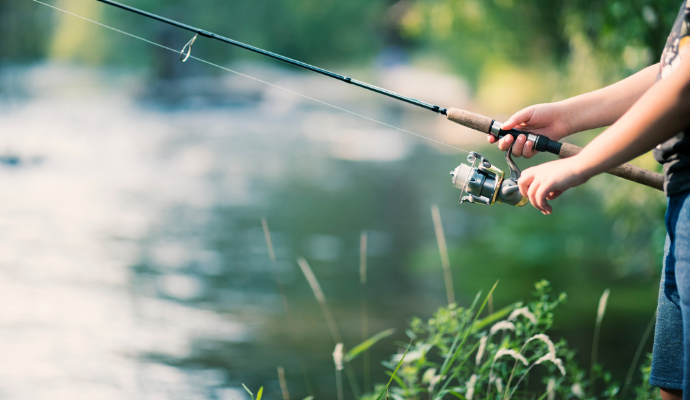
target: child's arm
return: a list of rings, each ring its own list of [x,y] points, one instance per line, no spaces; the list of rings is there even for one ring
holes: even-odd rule
[[[634,75],[607,87],[588,93],[555,103],[541,104],[528,107],[516,113],[504,123],[503,129],[511,129],[515,127],[546,136],[553,140],[559,140],[569,135],[582,131],[611,125],[618,119],[653,85],[660,66],[656,64],[642,70]],[[519,137],[513,148],[513,155],[530,158],[537,152],[532,149],[532,142],[525,143],[525,137]],[[508,135],[499,141],[498,147],[505,151],[513,141],[513,137]],[[495,138],[489,134],[489,142],[494,144]]]
[[[547,200],[555,199],[564,191],[585,182],[591,177],[623,163],[650,150],[658,144],[677,134],[690,125],[690,51],[686,51],[682,56],[687,59],[671,75],[653,85],[621,118],[584,148],[582,152],[571,158],[547,163],[525,170],[518,182],[522,194],[528,196],[532,204],[545,214],[550,214],[552,209]],[[600,116],[600,121],[606,120]]]

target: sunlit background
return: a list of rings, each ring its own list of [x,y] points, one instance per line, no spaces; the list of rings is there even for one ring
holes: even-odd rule
[[[448,245],[457,301],[462,306],[500,279],[494,298],[494,308],[529,298],[535,280],[547,279],[570,299],[557,316],[555,337],[565,337],[588,366],[597,301],[606,287],[612,291],[602,329],[600,361],[622,381],[655,308],[663,240],[664,194],[608,176],[597,177],[554,202],[555,214],[545,217],[531,207],[457,205],[459,191],[451,187],[449,173],[467,154],[193,60],[183,64],[176,54],[28,0],[2,0],[0,10],[0,399],[249,399],[241,383],[274,399],[281,397],[277,369],[283,366],[292,398],[308,396],[298,356],[303,356],[316,398],[335,398],[332,355],[334,344],[316,299],[295,260],[304,255],[319,281],[348,347],[361,342],[359,255],[360,233],[368,232],[368,273],[369,331],[398,330],[371,349],[372,382],[388,381],[380,362],[397,351],[411,316],[428,317],[447,300],[430,207],[438,204]],[[502,120],[525,105],[562,99],[609,84],[655,62],[677,11],[678,1],[426,0],[238,0],[234,1],[122,0],[131,5],[445,107],[464,108]],[[487,146],[484,137],[424,110],[200,37],[192,54],[251,76],[462,149],[479,151],[503,169],[502,153]],[[45,0],[49,4],[179,50],[192,34],[91,0]],[[293,342],[261,226],[262,216],[268,221],[298,340]],[[516,162],[525,167],[553,159],[549,154]],[[590,132],[568,140],[584,146],[597,132]],[[659,171],[649,154],[634,163]],[[354,367],[362,382],[361,364]]]

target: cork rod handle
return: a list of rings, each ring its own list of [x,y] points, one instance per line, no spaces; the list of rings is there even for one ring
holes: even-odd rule
[[[489,133],[493,119],[474,113],[465,110],[454,108],[449,108],[447,111],[447,119],[464,126],[485,133]]]

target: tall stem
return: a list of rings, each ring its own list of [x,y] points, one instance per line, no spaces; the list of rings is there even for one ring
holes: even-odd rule
[[[449,257],[441,220],[438,206],[434,204],[431,208],[431,212],[433,221],[441,259],[448,302],[449,305],[455,303],[452,275],[451,276]]]
[[[610,290],[607,288],[601,296],[598,308],[596,321],[595,326],[593,341],[591,360],[590,374],[589,397],[591,397],[595,390],[595,379],[594,374],[595,366],[598,354],[598,345],[600,333],[601,324],[605,311]]]
[[[306,278],[320,306],[330,332],[333,339],[336,344],[343,343],[343,341],[332,313],[327,303],[326,298],[322,291],[319,283],[311,268],[304,257],[298,257],[297,262]],[[347,375],[350,386],[355,397],[360,397],[360,392],[354,371],[349,363],[345,363],[345,371]]]
[[[276,263],[275,252],[273,246],[269,228],[266,219],[262,218],[262,224],[270,258],[276,281],[282,300],[288,321],[289,328],[291,333],[293,344],[297,352],[300,365],[308,394],[312,397],[314,394],[308,374],[306,363],[301,353],[298,349],[298,341],[295,327],[287,298],[282,281]]]
[[[360,276],[361,298],[361,318],[362,342],[366,341],[369,337],[368,320],[368,309],[366,293],[367,271],[367,241],[368,237],[366,232],[362,232],[360,238]],[[363,390],[366,394],[370,387],[370,370],[369,351],[368,349],[363,352],[363,364],[364,386]]]

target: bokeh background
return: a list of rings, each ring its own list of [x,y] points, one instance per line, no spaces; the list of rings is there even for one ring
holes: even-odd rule
[[[334,398],[333,343],[317,302],[294,259],[305,256],[320,282],[349,348],[360,342],[359,238],[362,231],[369,232],[368,295],[371,333],[394,327],[398,332],[375,346],[371,351],[372,381],[388,381],[380,362],[396,351],[411,316],[427,317],[447,301],[430,207],[439,205],[448,244],[456,297],[461,307],[500,278],[494,298],[495,309],[530,297],[534,281],[546,279],[570,297],[558,315],[553,336],[566,338],[588,366],[597,302],[606,287],[612,291],[603,325],[599,360],[622,381],[655,308],[664,235],[665,198],[662,193],[608,176],[599,176],[554,202],[555,214],[545,217],[531,207],[457,205],[459,191],[451,187],[448,172],[467,158],[465,154],[192,60],[182,65],[178,55],[28,0],[0,1],[0,309],[0,399],[245,399],[241,382],[273,399],[281,397],[276,367],[284,367],[292,398],[307,396],[297,354],[305,358],[316,398]],[[129,0],[125,3],[445,107],[461,107],[502,120],[525,105],[562,99],[608,85],[656,61],[680,4],[678,0],[595,1],[591,0],[235,0]],[[477,150],[502,167],[502,154],[478,135],[431,113],[201,37],[192,54],[252,76],[466,150]],[[192,37],[187,32],[89,0],[45,0],[56,6],[178,50]],[[267,218],[276,248],[277,263],[297,329],[297,343],[292,343],[261,227],[261,217]],[[516,162],[524,167],[554,159],[550,154]],[[583,133],[568,140],[584,146],[599,131]],[[649,154],[634,163],[659,171]]]

